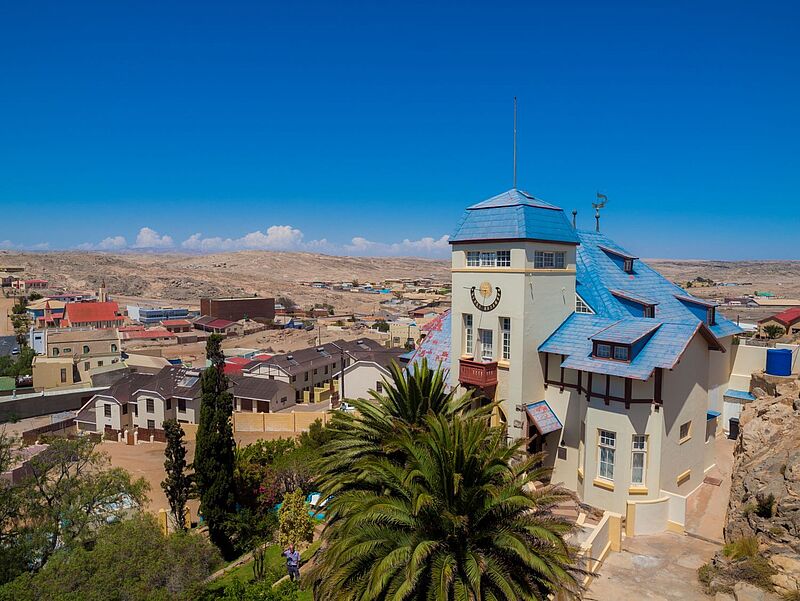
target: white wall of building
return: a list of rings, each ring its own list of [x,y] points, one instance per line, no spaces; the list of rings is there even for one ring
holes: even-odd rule
[[[369,390],[377,390],[377,384],[382,382],[383,378],[389,378],[389,371],[372,362],[359,361],[352,364],[346,369],[344,377],[344,387],[345,397],[349,399],[370,399]]]

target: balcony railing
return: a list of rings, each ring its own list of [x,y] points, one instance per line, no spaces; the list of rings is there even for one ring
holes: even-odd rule
[[[497,382],[497,362],[480,362],[467,359],[460,359],[459,370],[459,382],[463,385],[468,385],[486,388],[496,386]]]

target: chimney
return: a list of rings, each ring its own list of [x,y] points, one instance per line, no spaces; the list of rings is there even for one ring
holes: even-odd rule
[[[577,229],[576,224],[576,222],[577,210],[573,210],[572,213],[572,221],[573,229]]]

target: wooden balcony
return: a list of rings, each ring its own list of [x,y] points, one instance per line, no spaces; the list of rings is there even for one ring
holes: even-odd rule
[[[497,362],[482,362],[465,359],[460,359],[459,366],[459,381],[462,385],[475,386],[484,389],[490,388],[497,385]]]

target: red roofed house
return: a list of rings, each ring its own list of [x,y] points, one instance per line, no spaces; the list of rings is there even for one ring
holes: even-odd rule
[[[169,331],[174,333],[178,333],[191,332],[193,328],[192,327],[192,322],[187,319],[167,319],[161,321],[161,325]]]
[[[65,307],[64,317],[61,323],[62,327],[83,327],[106,328],[121,326],[125,319],[119,315],[119,308],[116,302],[106,302],[68,303]]]
[[[28,280],[16,279],[18,280],[13,280],[11,284],[12,288],[22,291],[37,289],[46,289],[49,283],[48,280],[38,279],[26,279]]]
[[[796,334],[800,333],[800,307],[793,307],[771,316],[763,319],[758,322],[759,330],[759,336],[766,336],[764,328],[770,325],[775,325],[783,329],[786,334]]]
[[[194,320],[193,325],[197,329],[212,333],[221,334],[226,336],[235,335],[241,335],[243,332],[243,326],[237,322],[232,321],[211,316],[203,316]]]

